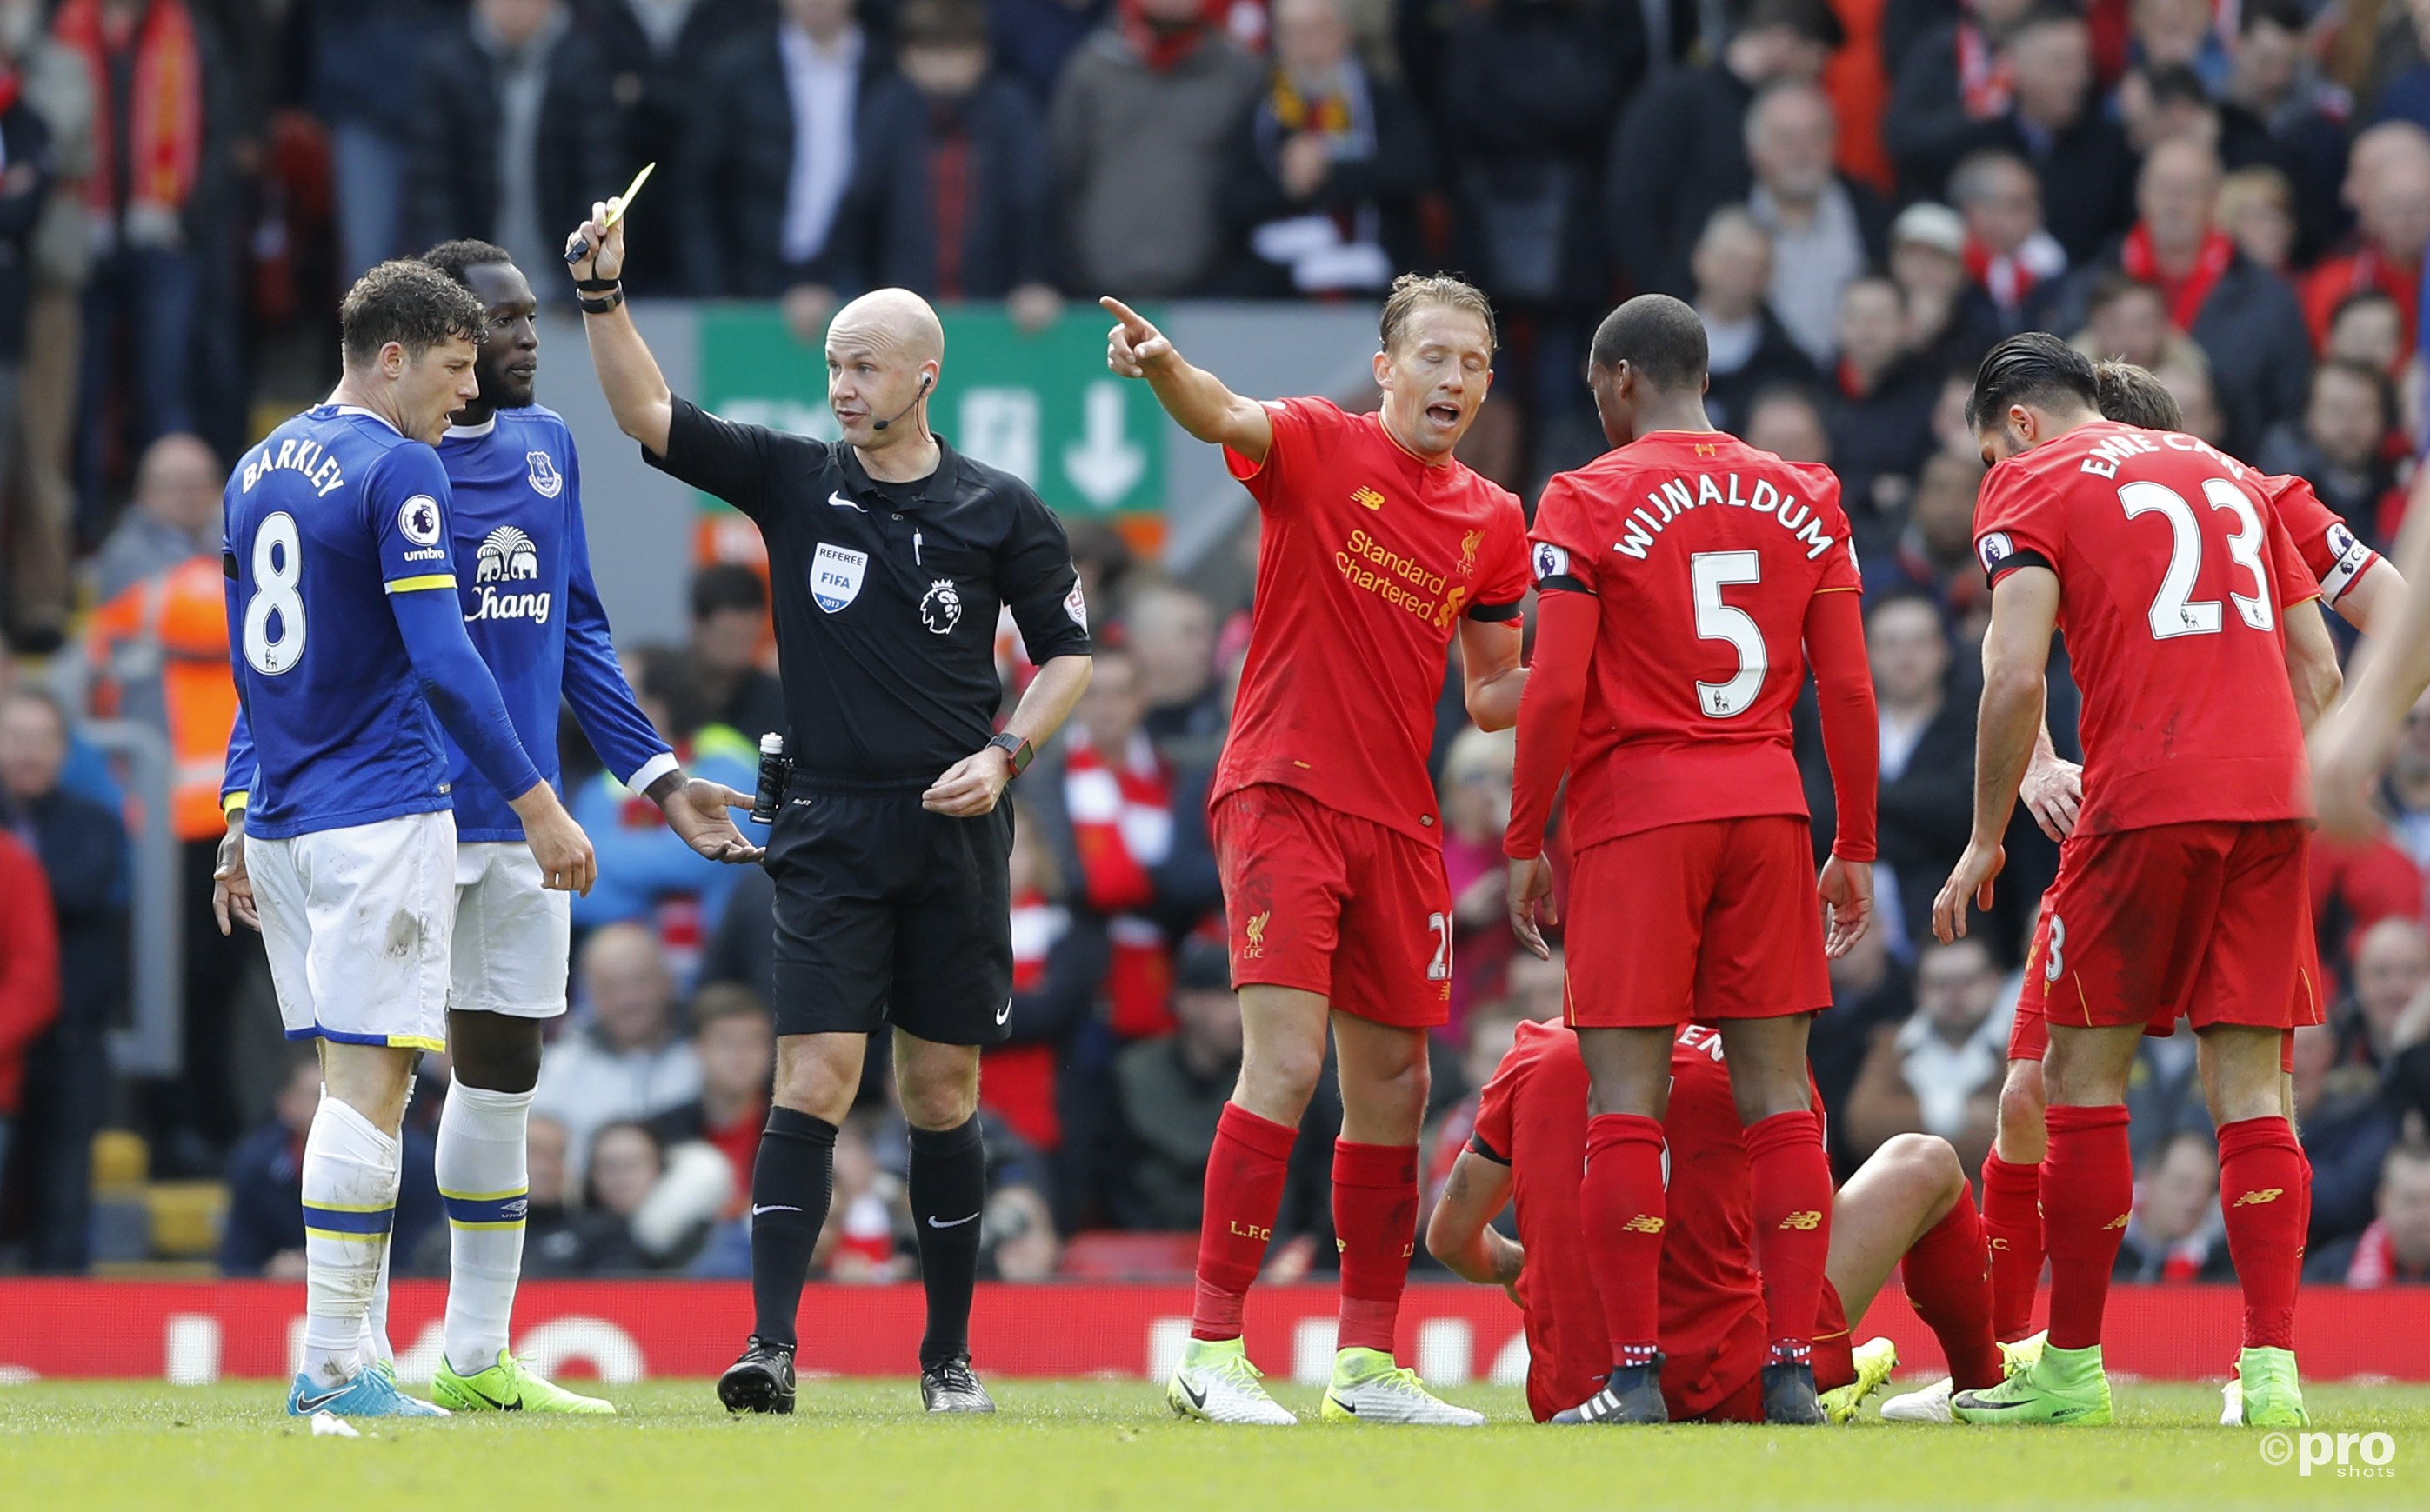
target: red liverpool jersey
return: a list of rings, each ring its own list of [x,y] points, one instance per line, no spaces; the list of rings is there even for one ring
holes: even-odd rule
[[[1689,1024],[1674,1039],[1672,1088],[1664,1126],[1668,1151],[1667,1217],[1661,1255],[1659,1340],[1667,1358],[1662,1385],[1675,1419],[1700,1417],[1756,1377],[1767,1354],[1767,1333],[1760,1281],[1754,1263],[1751,1172],[1717,1031]],[[1482,1094],[1473,1141],[1512,1166],[1520,1240],[1527,1254],[1519,1284],[1530,1355],[1528,1403],[1539,1421],[1581,1403],[1601,1387],[1612,1363],[1604,1316],[1579,1233],[1589,1083],[1573,1031],[1556,1023],[1526,1022]]]
[[[1859,577],[1835,476],[1821,465],[1789,462],[1723,433],[1656,432],[1548,483],[1534,524],[1536,577],[1594,593],[1602,606],[1586,714],[1571,758],[1568,817],[1573,846],[1583,847],[1645,829],[1692,821],[1808,812],[1791,746],[1790,710],[1806,674],[1802,630],[1815,593],[1859,590]]]
[[[1524,517],[1516,497],[1456,460],[1430,466],[1390,438],[1376,415],[1352,415],[1321,399],[1269,402],[1273,444],[1260,467],[1227,450],[1226,463],[1260,504],[1262,526],[1252,629],[1230,735],[1210,790],[1210,800],[1260,782],[1290,786],[1334,809],[1440,844],[1436,791],[1426,768],[1452,638],[1461,619],[1515,620],[1528,584]]]
[[[2284,613],[2319,593],[2256,472],[2193,437],[2096,421],[2001,463],[1984,479],[1973,521],[1979,558],[1993,581],[2023,564],[2048,567],[2060,578],[2060,620],[2083,699],[2081,729],[2087,762],[2079,832],[2102,834],[2191,821],[2273,821],[2310,815],[2302,732],[2286,665]]]

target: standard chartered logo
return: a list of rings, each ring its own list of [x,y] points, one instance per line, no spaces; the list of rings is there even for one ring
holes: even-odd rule
[[[2260,1437],[2257,1449],[2264,1463],[2275,1468],[2295,1464],[2299,1477],[2310,1478],[2317,1470],[2338,1479],[2394,1479],[2397,1442],[2388,1432],[2350,1433],[2270,1431]]]

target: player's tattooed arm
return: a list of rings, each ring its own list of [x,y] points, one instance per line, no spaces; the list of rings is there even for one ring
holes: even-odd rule
[[[2049,649],[2061,597],[2057,575],[2045,566],[2022,566],[2005,573],[1994,589],[1992,621],[1983,642],[1984,688],[1979,706],[1973,824],[1968,846],[1934,902],[1935,936],[1945,943],[1966,935],[1968,904],[1988,909],[1993,899],[1993,881],[2005,863],[2004,837],[2044,716]]]
[[[1429,1253],[1465,1281],[1513,1288],[1523,1268],[1524,1253],[1520,1244],[1491,1228],[1491,1219],[1508,1204],[1513,1183],[1510,1167],[1488,1158],[1473,1148],[1462,1151],[1428,1221],[1425,1238]]]
[[[1118,322],[1108,333],[1107,366],[1117,375],[1146,380],[1160,404],[1183,429],[1201,441],[1225,446],[1257,466],[1263,463],[1273,440],[1271,418],[1262,403],[1235,393],[1212,374],[1194,367],[1182,358],[1172,341],[1124,303],[1107,296],[1098,302]]]

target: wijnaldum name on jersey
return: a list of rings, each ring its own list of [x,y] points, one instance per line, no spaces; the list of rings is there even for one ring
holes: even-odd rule
[[[1738,474],[1725,474],[1726,488],[1711,474],[1672,478],[1647,492],[1648,505],[1638,507],[1623,519],[1623,538],[1614,543],[1615,551],[1640,561],[1672,520],[1696,507],[1718,505],[1746,508],[1771,516],[1806,546],[1809,560],[1819,557],[1835,544],[1835,539],[1820,527],[1820,512],[1806,502],[1788,495],[1768,479],[1757,478],[1745,490]]]

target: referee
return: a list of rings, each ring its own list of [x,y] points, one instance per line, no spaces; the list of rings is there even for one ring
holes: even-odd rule
[[[751,1181],[755,1334],[717,1388],[730,1411],[792,1412],[798,1298],[831,1199],[834,1140],[860,1086],[869,1036],[891,1025],[897,1083],[910,1131],[908,1194],[926,1298],[921,1390],[928,1412],[993,1412],[993,1403],[970,1369],[968,1324],[979,1250],[986,1161],[976,1114],[981,1046],[1006,1039],[1012,990],[1008,861],[1014,823],[1002,793],[1069,715],[1091,673],[1086,610],[1060,522],[1020,479],[956,454],[929,430],[925,406],[941,372],[942,328],[924,299],[895,288],[862,295],[838,313],[824,341],[830,408],[841,427],[842,445],[724,421],[673,395],[622,303],[623,223],[603,230],[604,203],[568,244],[595,251],[574,264],[593,362],[618,426],[641,442],[646,462],[731,504],[757,522],[766,544],[795,776],[764,858],[774,884],[775,1094]],[[1000,606],[1007,606],[1040,671],[1000,735],[992,727],[1001,694],[992,654]]]

